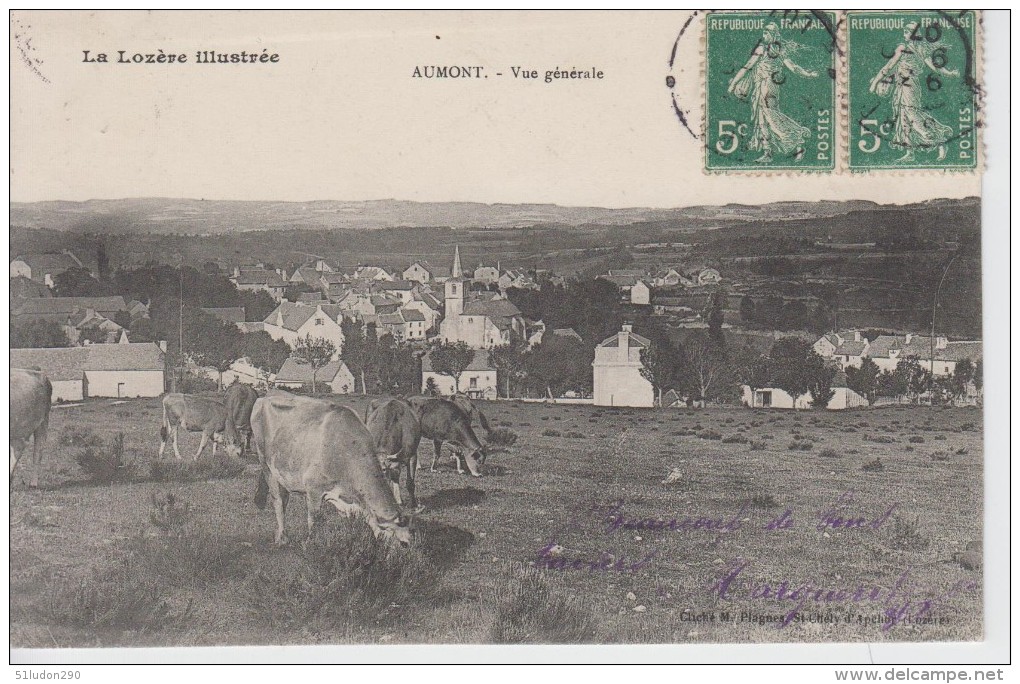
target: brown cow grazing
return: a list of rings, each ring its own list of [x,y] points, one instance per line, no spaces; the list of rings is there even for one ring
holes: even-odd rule
[[[224,392],[224,403],[235,427],[241,436],[242,451],[250,449],[251,437],[251,414],[255,402],[259,397],[257,392],[250,386],[236,381]]]
[[[430,471],[435,473],[435,466],[440,457],[443,443],[448,441],[454,448],[458,473],[463,473],[460,462],[462,455],[471,474],[476,477],[481,477],[480,466],[485,460],[484,447],[477,438],[472,428],[470,415],[465,412],[453,402],[445,399],[420,396],[422,397],[411,397],[407,400],[419,417],[423,437],[433,441],[435,452]]]
[[[418,459],[417,452],[421,437],[421,427],[415,411],[407,402],[400,399],[372,400],[369,407],[366,426],[374,437],[377,448],[384,454],[397,454],[397,462],[383,461],[381,463],[391,484],[396,502],[402,505],[400,493],[400,481],[401,465],[405,466],[407,471],[407,485],[410,506],[416,513],[421,511],[417,503],[415,490]]]
[[[328,502],[343,514],[362,513],[378,539],[396,540],[403,545],[409,545],[412,539],[410,529],[400,517],[398,507],[379,462],[378,450],[374,439],[360,418],[350,409],[307,397],[274,395],[258,399],[252,414],[253,443],[263,465],[255,498],[256,505],[262,509],[271,498],[277,519],[276,544],[286,544],[284,516],[290,492],[305,493],[309,536],[322,502]],[[396,460],[397,454],[383,456],[388,460]]]
[[[10,368],[10,447],[11,451],[10,470],[10,478],[13,483],[13,473],[19,460],[27,447],[29,438],[33,439],[33,470],[30,482],[30,487],[38,487],[42,456],[47,434],[52,395],[52,385],[44,373],[38,370]]]
[[[227,456],[238,458],[241,452],[241,443],[234,423],[225,405],[219,399],[176,393],[166,394],[163,400],[163,415],[160,433],[161,441],[159,455],[161,459],[172,430],[174,452],[178,459],[182,458],[178,445],[179,428],[183,426],[188,432],[202,432],[201,442],[194,458],[197,461],[210,439],[213,443],[213,455],[221,435]]]

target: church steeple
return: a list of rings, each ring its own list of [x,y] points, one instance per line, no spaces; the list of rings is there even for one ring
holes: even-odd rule
[[[453,264],[451,271],[451,278],[462,278],[463,276],[461,261],[459,253],[459,245],[455,245],[455,252]]]

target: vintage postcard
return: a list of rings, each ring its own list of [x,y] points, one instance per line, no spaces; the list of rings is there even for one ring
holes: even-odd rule
[[[10,383],[10,647],[17,662],[134,658],[135,649],[256,646],[611,644],[826,644],[873,645],[983,642],[989,633],[986,548],[1004,543],[1004,530],[985,528],[986,428],[989,388],[1009,361],[985,359],[984,282],[1004,287],[1006,272],[982,267],[982,240],[1008,241],[1002,222],[983,226],[981,142],[985,85],[980,12],[730,12],[11,12]]]

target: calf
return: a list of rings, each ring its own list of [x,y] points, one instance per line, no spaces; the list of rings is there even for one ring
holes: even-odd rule
[[[179,430],[182,425],[188,432],[202,432],[201,442],[194,458],[197,461],[210,439],[213,443],[213,452],[215,456],[217,440],[222,436],[225,450],[228,456],[236,458],[240,456],[241,450],[240,442],[235,425],[225,405],[217,399],[177,393],[166,394],[163,400],[163,415],[160,433],[161,441],[158,457],[162,457],[171,432],[173,433],[173,449],[178,459],[182,458],[178,445]]]
[[[430,469],[433,473],[440,456],[443,443],[448,442],[454,447],[458,473],[463,473],[460,462],[462,456],[472,476],[481,477],[480,467],[485,459],[484,447],[477,438],[471,426],[471,417],[454,403],[445,399],[424,397],[412,397],[407,401],[415,410],[420,419],[422,437],[433,440],[435,455]]]
[[[259,398],[257,392],[250,386],[236,381],[224,392],[224,404],[228,413],[241,437],[242,451],[250,449],[251,437],[251,415],[255,401]]]
[[[381,460],[381,464],[391,484],[396,502],[401,505],[400,484],[401,465],[405,466],[407,471],[407,485],[410,506],[416,512],[420,512],[415,493],[418,458],[417,453],[421,437],[421,427],[414,409],[406,402],[400,399],[372,400],[368,410],[366,426],[375,440],[376,447],[384,454],[396,454],[396,461]]]

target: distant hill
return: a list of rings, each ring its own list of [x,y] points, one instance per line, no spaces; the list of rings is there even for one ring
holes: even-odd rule
[[[699,206],[672,209],[569,207],[547,204],[487,204],[464,202],[435,203],[389,200],[359,202],[337,201],[285,202],[200,200],[156,198],[134,198],[117,200],[55,201],[10,204],[10,225],[19,227],[63,231],[118,234],[130,233],[211,235],[259,230],[303,229],[308,230],[335,229],[371,230],[399,227],[432,227],[502,229],[541,225],[578,226],[614,226],[641,223],[672,223],[676,229],[689,222],[690,229],[705,228],[705,222],[718,221],[723,223],[780,219],[829,217],[877,207],[873,202],[859,201],[782,202],[760,206],[728,205],[719,207]]]

